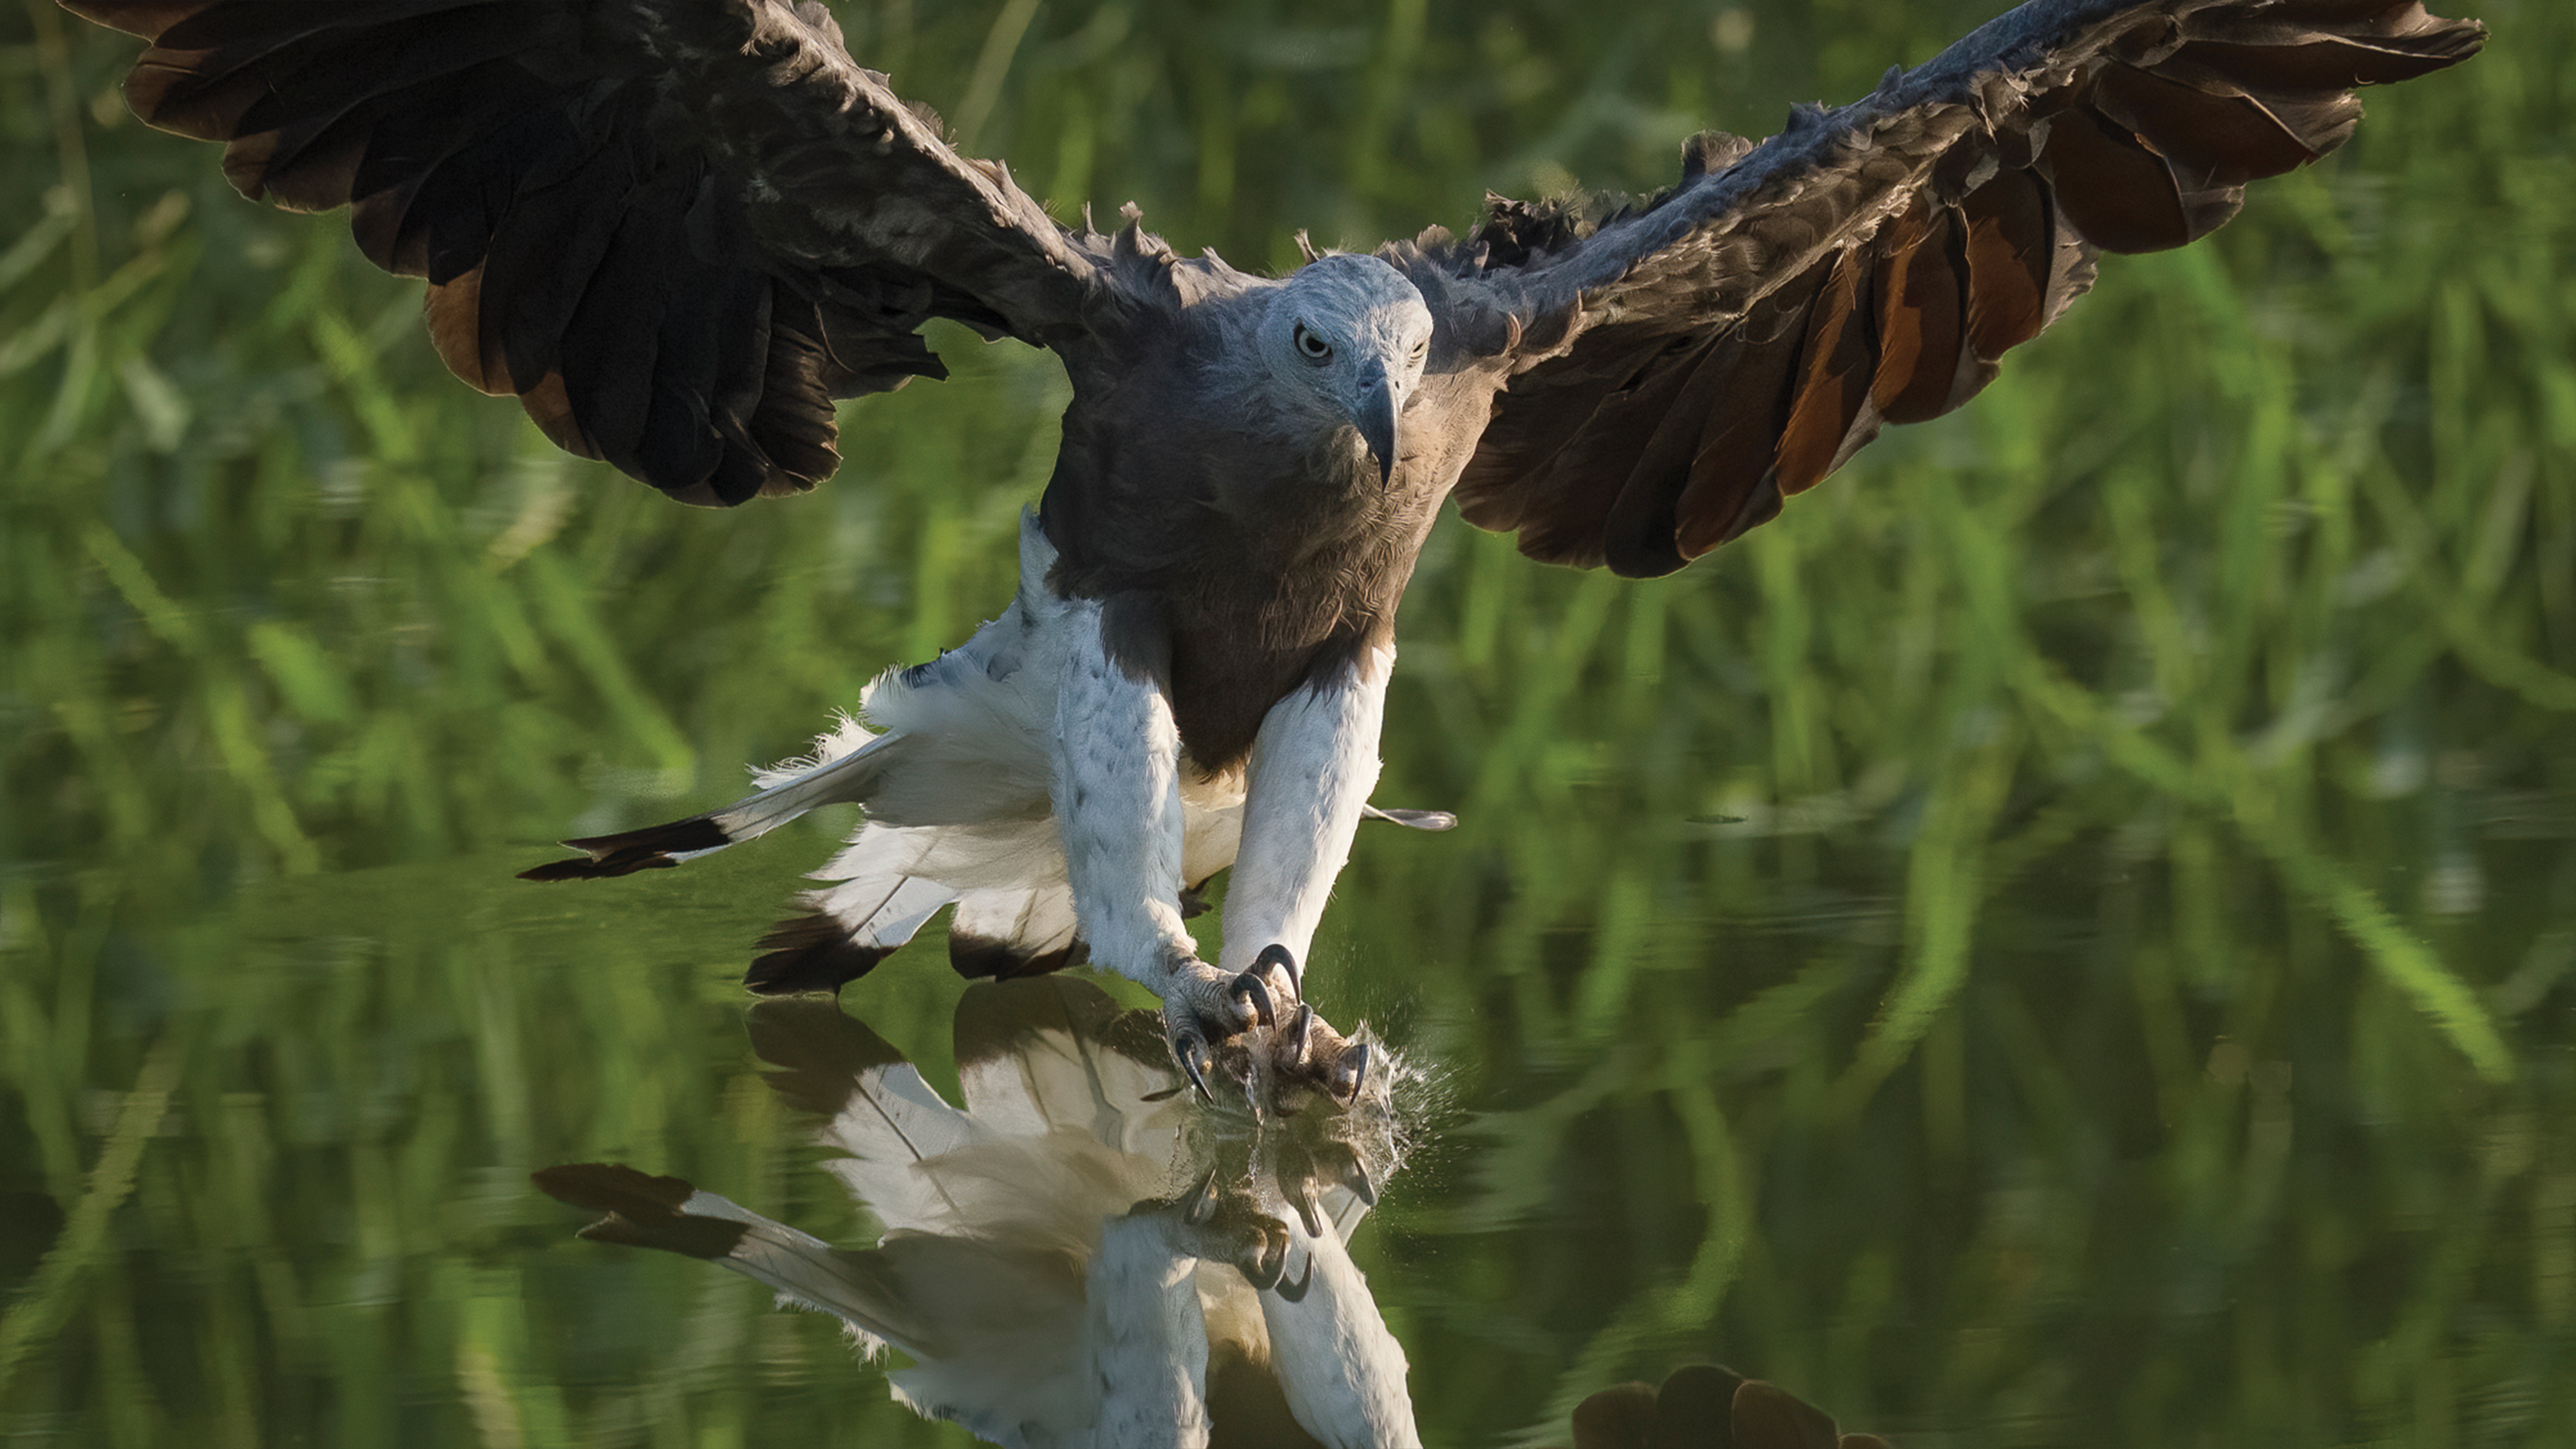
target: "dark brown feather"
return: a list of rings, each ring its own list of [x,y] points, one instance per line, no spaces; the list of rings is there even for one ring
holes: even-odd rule
[[[1048,951],[1032,953],[1011,942],[987,937],[965,935],[953,930],[949,934],[950,964],[957,974],[968,979],[1009,979],[1042,975],[1076,964],[1083,954],[1081,943]]]
[[[550,862],[520,873],[520,879],[539,881],[616,877],[644,869],[667,868],[679,863],[672,856],[716,849],[731,843],[731,837],[708,816],[696,817],[606,836],[565,840],[563,845],[586,852],[586,857]]]
[[[2052,119],[2038,160],[2041,171],[2049,178],[2056,207],[2081,235],[2105,250],[2133,255],[2186,245],[2194,236],[2176,177],[2163,157],[2088,105],[2075,108]]]
[[[1733,365],[1720,403],[1706,415],[1686,487],[1676,501],[1678,553],[1694,558],[1778,511],[1778,491],[1772,468],[1777,439],[1795,402],[1795,388],[1811,301],[1827,279],[1828,267],[1820,266],[1782,289],[1739,328],[1729,358]]]
[[[2238,89],[2212,90],[2127,65],[2113,65],[2104,69],[2093,104],[2102,115],[2145,139],[2194,185],[2232,187],[2287,171],[2316,158],[2316,154],[2257,101]]]
[[[830,401],[940,373],[914,330],[936,316],[1027,339],[1074,323],[1090,303],[1095,268],[998,168],[954,156],[927,123],[846,58],[826,14],[750,0],[644,0],[602,8],[561,0],[74,0],[76,12],[153,41],[127,80],[129,102],[150,124],[226,144],[225,171],[242,193],[313,211],[353,203],[352,227],[370,261],[430,281],[433,340],[457,374],[486,392],[516,391],[547,435],[691,502],[722,504],[809,487],[837,463]]]
[[[541,1169],[531,1176],[539,1190],[567,1204],[605,1215],[578,1231],[587,1240],[661,1249],[707,1260],[727,1258],[750,1228],[745,1222],[717,1216],[688,1214],[683,1208],[695,1191],[693,1185],[677,1177],[655,1177],[618,1164],[578,1164]]]
[[[1780,499],[1826,477],[1888,422],[1921,422],[1963,404],[2091,283],[2094,254],[2178,247],[2219,227],[2241,206],[2243,185],[2314,159],[2345,140],[2360,112],[2351,87],[2424,75],[2473,54],[2485,34],[2478,23],[2438,19],[2406,0],[2037,0],[1842,112],[1801,109],[1783,133],[1747,154],[1709,143],[1685,155],[1683,184],[1656,198],[1492,203],[1489,219],[1463,241],[1395,249],[1465,317],[1485,306],[1526,342],[1454,491],[1463,515],[1480,527],[1513,530],[1530,556],[1642,575],[1665,573],[1776,513]],[[1696,429],[1700,443],[1677,490],[1675,439]],[[1832,258],[1848,259],[1827,285],[1812,285]]]

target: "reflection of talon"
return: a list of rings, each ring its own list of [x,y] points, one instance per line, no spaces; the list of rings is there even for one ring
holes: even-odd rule
[[[1261,1234],[1261,1242],[1249,1263],[1237,1262],[1238,1269],[1256,1291],[1267,1291],[1279,1285],[1284,1275],[1289,1249],[1289,1238],[1285,1231],[1273,1223],[1264,1220],[1256,1224]]]
[[[1325,1230],[1317,1185],[1310,1179],[1298,1185],[1289,1196],[1289,1200],[1310,1238],[1320,1238]]]
[[[1367,1170],[1365,1163],[1354,1152],[1341,1172],[1341,1183],[1366,1205],[1373,1208],[1378,1204],[1378,1190]]]
[[[1214,1217],[1220,1205],[1216,1184],[1217,1170],[1211,1167],[1185,1201],[1183,1216],[1185,1221],[1193,1226],[1203,1226]]]
[[[1281,1299],[1291,1303],[1301,1302],[1305,1297],[1312,1282],[1314,1271],[1314,1258],[1310,1251],[1303,1273],[1293,1280],[1287,1279],[1284,1274],[1271,1286]]]

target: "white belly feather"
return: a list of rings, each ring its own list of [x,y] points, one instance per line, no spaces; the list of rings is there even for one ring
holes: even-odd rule
[[[735,843],[825,804],[858,804],[868,816],[844,850],[814,875],[835,884],[804,894],[803,901],[847,947],[879,955],[903,944],[940,909],[953,903],[952,958],[976,976],[1080,959],[1075,907],[1049,794],[1050,738],[1057,721],[1058,688],[1076,629],[1097,626],[1087,613],[1049,591],[1046,578],[1055,556],[1033,516],[1022,517],[1020,586],[1010,606],[962,646],[927,664],[889,671],[870,684],[859,713],[816,741],[815,754],[758,773],[761,793],[708,817]],[[1189,884],[1201,883],[1233,862],[1241,833],[1244,781],[1240,770],[1200,780],[1183,772],[1184,873]],[[822,942],[821,920],[789,923],[771,942],[784,950]]]

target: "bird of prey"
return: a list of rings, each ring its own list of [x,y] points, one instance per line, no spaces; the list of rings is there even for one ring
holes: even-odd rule
[[[2402,0],[2031,0],[1846,107],[1802,109],[1762,144],[1710,132],[1685,143],[1678,183],[1641,201],[1497,201],[1474,227],[1311,260],[1283,278],[1180,255],[1141,227],[1060,226],[996,164],[959,155],[934,119],[849,55],[828,10],[779,0],[63,0],[75,12],[150,40],[126,93],[147,123],[225,144],[225,171],[243,193],[310,210],[349,205],[359,247],[378,266],[427,279],[427,327],[449,367],[484,392],[514,394],[550,439],[692,503],[726,506],[812,487],[835,469],[833,402],[940,372],[916,330],[934,317],[1054,350],[1073,385],[1057,465],[1022,538],[1018,596],[962,648],[873,685],[855,722],[740,804],[651,830],[571,842],[587,854],[535,875],[621,875],[743,841],[819,804],[858,803],[866,824],[747,978],[756,991],[836,990],[949,907],[952,962],[970,975],[1012,975],[1087,959],[1161,996],[1171,1049],[1196,1082],[1219,1055],[1348,1097],[1369,1059],[1302,1005],[1301,963],[1373,786],[1396,603],[1443,500],[1540,561],[1661,576],[1772,517],[1880,431],[1960,407],[2091,283],[2098,254],[2179,247],[2228,220],[2249,184],[2334,150],[2360,118],[2354,88],[2423,76],[2474,54],[2485,31]],[[1183,921],[1199,885],[1230,866],[1219,960],[1203,961]]]
[[[1351,1108],[1267,1120],[1188,1099],[1150,1011],[1123,1012],[1092,984],[1059,978],[979,983],[959,1000],[954,1037],[964,1109],[947,1103],[892,1046],[825,1000],[765,1002],[752,1010],[749,1030],[772,1087],[815,1121],[814,1142],[842,1154],[823,1164],[880,1224],[878,1243],[846,1251],[677,1179],[598,1162],[545,1168],[534,1179],[551,1196],[603,1215],[582,1236],[699,1257],[766,1284],[786,1301],[840,1317],[866,1354],[893,1346],[913,1362],[886,1375],[898,1400],[995,1443],[1020,1446],[1291,1445],[1386,1449],[1418,1444],[1403,1355],[1345,1243],[1402,1163],[1401,1137],[1382,1073]]]

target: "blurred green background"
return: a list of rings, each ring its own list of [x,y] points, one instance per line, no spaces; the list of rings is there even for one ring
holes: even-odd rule
[[[1503,540],[1445,523],[1407,600],[1382,802],[1460,811],[1456,833],[1365,832],[1316,951],[1319,1004],[1388,1029],[1430,1077],[1436,1139],[1354,1246],[1410,1355],[1427,1440],[1483,1445],[1546,1429],[1589,1389],[1714,1355],[1907,1445],[2562,1445],[2576,1441],[2576,369],[2576,6],[2482,0],[2496,43],[2464,68],[2375,95],[2357,141],[2324,165],[2272,183],[2209,245],[2106,264],[2102,286],[1963,415],[1889,435],[1778,521],[1677,578],[1642,585],[1528,565]],[[0,43],[0,1437],[76,1445],[952,1443],[891,1405],[830,1330],[727,1274],[569,1241],[576,1217],[527,1189],[532,1167],[602,1157],[678,1174],[820,1233],[861,1230],[751,1072],[734,981],[752,940],[847,822],[823,820],[681,871],[584,888],[511,881],[555,837],[659,819],[733,797],[743,763],[789,756],[879,669],[960,641],[1011,589],[1014,517],[1044,482],[1064,382],[1043,354],[944,337],[955,379],[847,409],[847,466],[816,496],[713,515],[552,452],[514,408],[453,384],[418,333],[416,289],[363,266],[339,226],[240,203],[203,148],[137,126],[113,89],[137,47],[32,0],[10,0]],[[1661,185],[1694,127],[1767,134],[1792,100],[1852,97],[1986,16],[1960,0],[1661,4],[894,0],[837,7],[854,48],[1059,208],[1134,199],[1173,241],[1252,265],[1473,218],[1481,193]],[[940,1074],[956,992],[933,941],[851,989],[844,1004]]]

